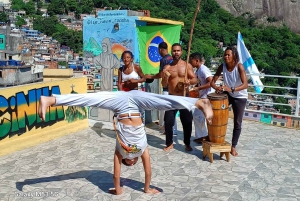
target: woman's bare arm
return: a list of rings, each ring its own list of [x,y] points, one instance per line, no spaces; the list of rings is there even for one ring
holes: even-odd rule
[[[211,83],[211,87],[216,90],[217,93],[222,92],[223,88],[221,86],[217,87],[216,84],[215,84],[221,74],[223,70],[223,64],[222,64],[218,67],[217,71],[213,77]]]
[[[114,184],[115,188],[109,190],[109,193],[113,194],[118,195],[122,194],[123,190],[120,184],[120,175],[121,169],[122,155],[116,150],[115,149],[114,160],[114,177],[113,175],[114,180]]]
[[[120,69],[118,71],[118,90],[121,91],[122,91],[122,73]]]
[[[150,157],[149,152],[147,147],[141,157],[142,159],[143,164],[145,173],[145,179],[144,192],[147,193],[156,194],[160,192],[158,190],[153,188],[153,189],[150,188],[151,176],[152,175],[151,168]]]
[[[134,65],[135,71],[136,71],[140,78],[141,79],[135,80],[137,83],[142,83],[146,81],[146,78],[143,72],[142,73],[142,68],[141,70],[140,66],[136,65]]]

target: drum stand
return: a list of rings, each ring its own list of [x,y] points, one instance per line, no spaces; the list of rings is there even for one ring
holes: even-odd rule
[[[230,158],[231,144],[229,142],[225,141],[224,143],[220,144],[210,142],[206,141],[203,141],[202,145],[203,149],[203,158],[204,160],[207,155],[209,156],[209,160],[212,164],[213,160],[213,154],[216,153],[220,152],[220,158],[222,158],[225,154],[227,162],[231,161],[230,160]]]

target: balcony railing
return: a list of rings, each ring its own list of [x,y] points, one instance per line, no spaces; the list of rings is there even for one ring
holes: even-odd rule
[[[286,89],[288,91],[297,91],[296,96],[292,94],[278,94],[260,93],[252,92],[254,86],[262,86],[260,85],[255,85],[249,84],[248,93],[253,96],[253,100],[249,99],[248,98],[248,103],[245,111],[260,112],[272,114],[282,114],[282,115],[298,117],[299,115],[299,110],[300,88],[300,77],[292,76],[271,75],[261,74],[247,74],[247,76],[253,75],[258,76],[260,76],[262,82],[264,83],[264,77],[268,77],[286,79],[296,79],[297,83],[297,88],[280,86],[270,86],[264,85],[264,88],[282,89]],[[282,97],[286,99],[294,99],[295,103],[295,107],[293,104],[281,103],[274,102],[275,98],[277,97]],[[276,110],[275,107],[276,105],[287,106],[291,107],[291,114],[287,114],[283,111]],[[253,109],[253,107],[257,106],[257,110]]]

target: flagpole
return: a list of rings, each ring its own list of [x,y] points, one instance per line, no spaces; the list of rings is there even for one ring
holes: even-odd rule
[[[186,63],[185,76],[185,82],[187,79],[187,74],[189,59],[191,46],[193,34],[196,18],[198,13],[200,9],[201,0],[198,0],[198,1],[194,15],[194,16],[191,27],[190,36],[188,46],[187,59]],[[183,97],[184,96],[186,96],[186,87],[184,87]]]

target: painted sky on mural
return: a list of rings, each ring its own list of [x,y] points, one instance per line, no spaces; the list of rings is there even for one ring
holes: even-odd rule
[[[120,60],[121,55],[123,51],[128,50],[132,51],[134,55],[136,63],[139,63],[139,53],[137,43],[137,35],[135,27],[136,25],[136,21],[137,17],[132,16],[128,17],[127,16],[123,17],[114,17],[108,18],[110,17],[102,18],[86,18],[83,23],[83,31],[84,51],[91,53],[95,56],[100,55],[103,51],[102,42],[104,38],[109,38],[111,45],[111,50],[114,55]],[[115,30],[114,27],[117,23],[119,27],[119,30]]]

